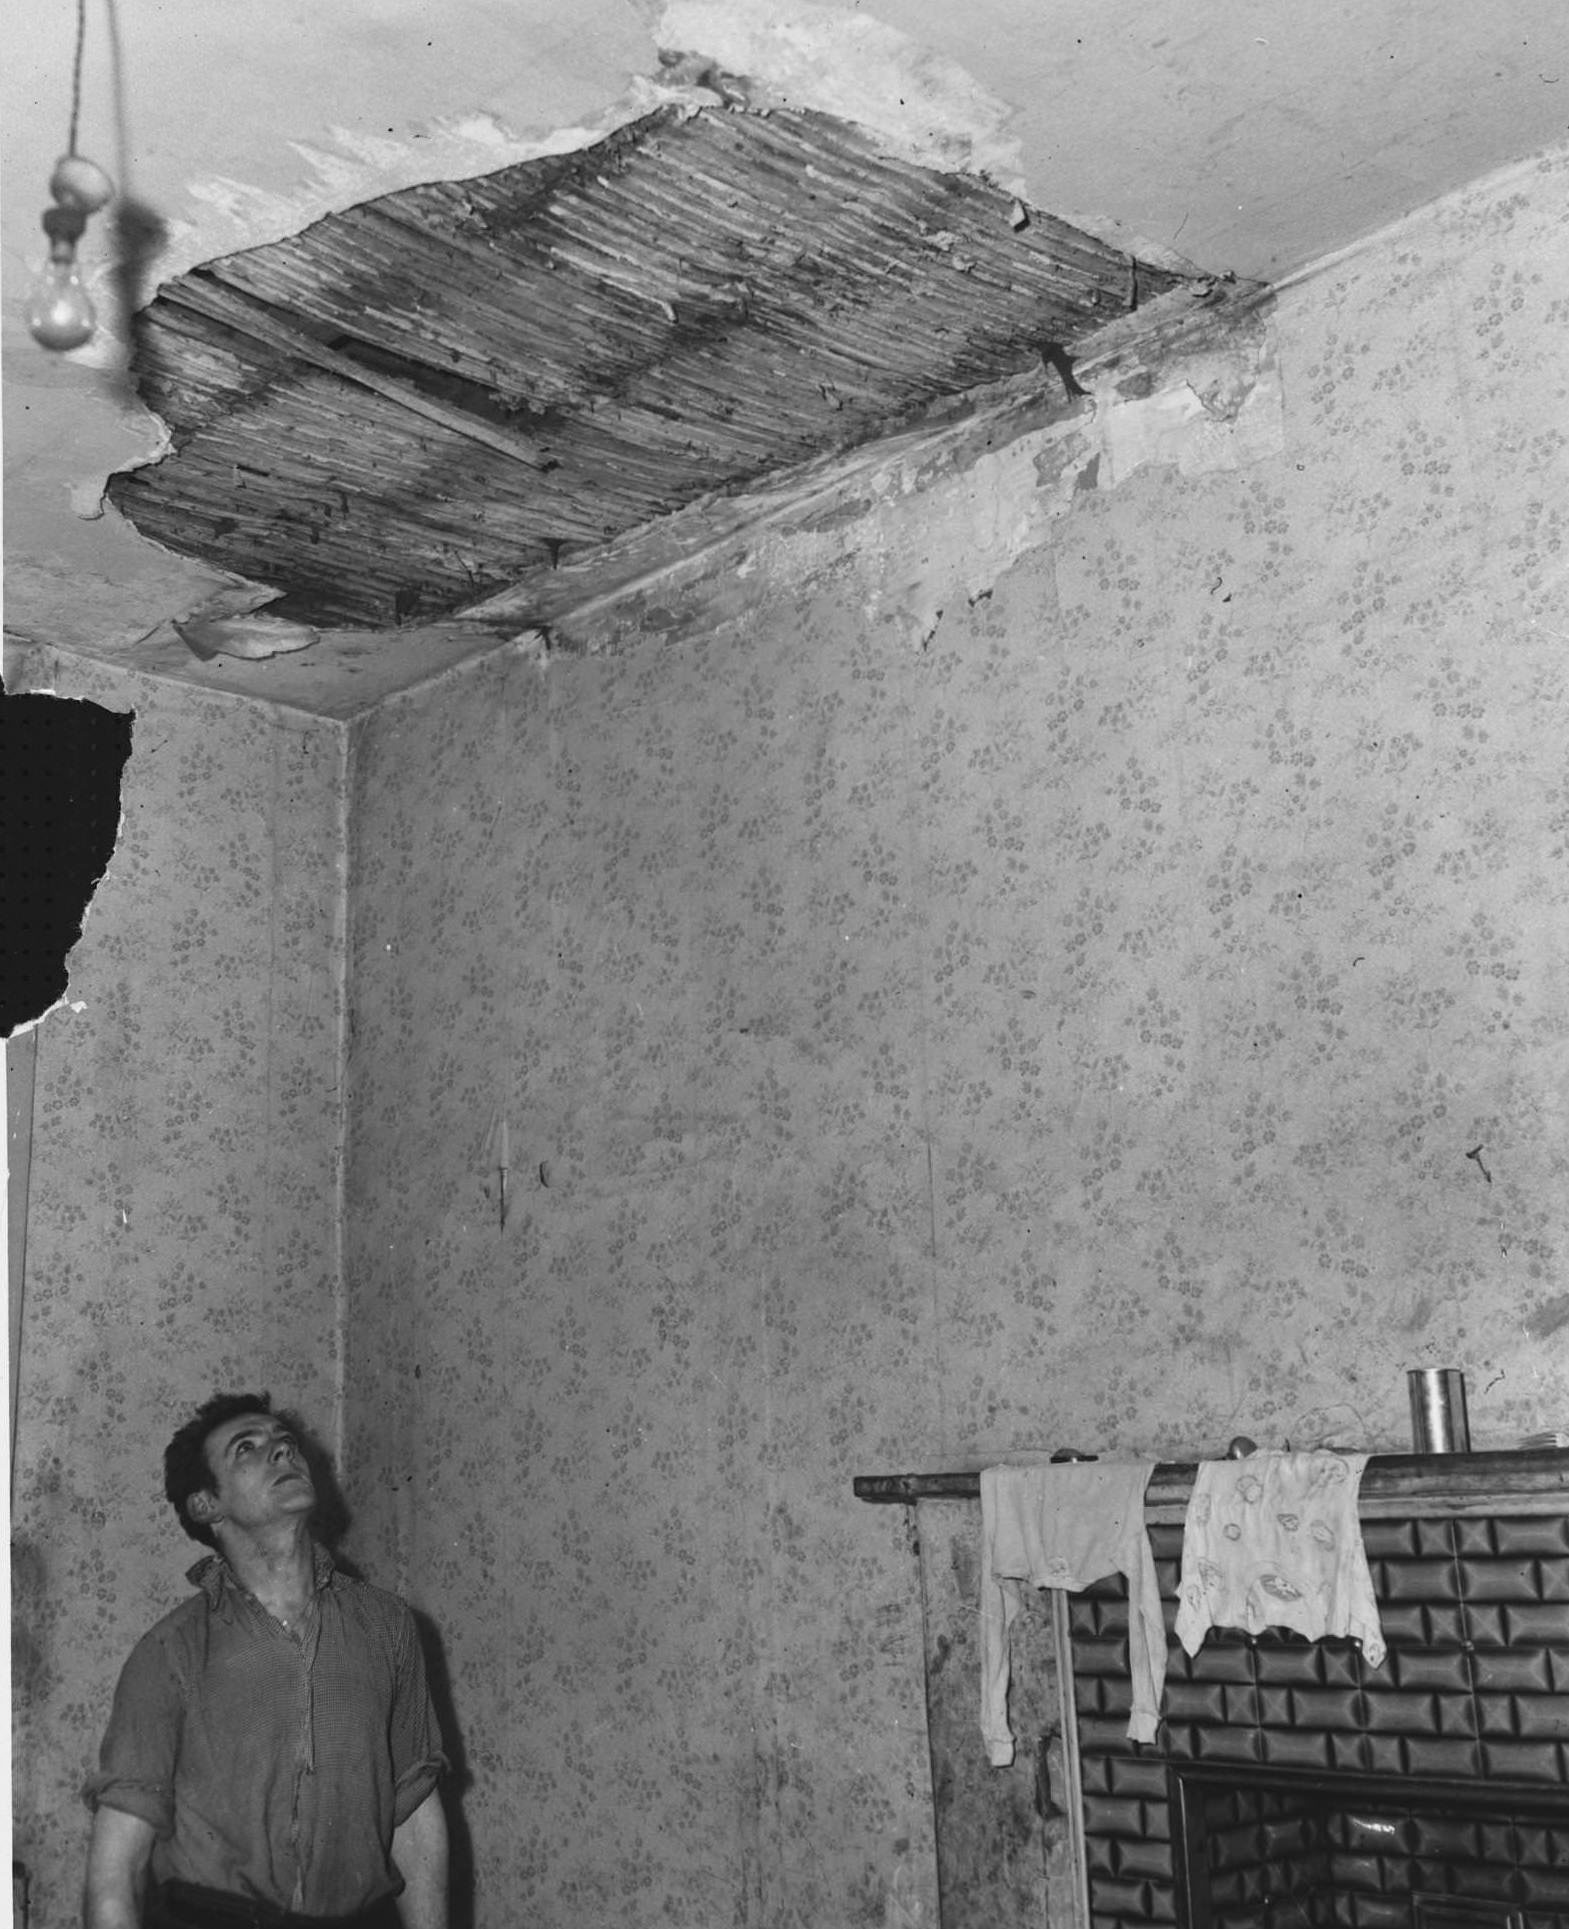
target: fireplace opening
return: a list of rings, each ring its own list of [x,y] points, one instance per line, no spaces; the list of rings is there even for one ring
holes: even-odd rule
[[[1180,1919],[1187,1929],[1569,1929],[1569,1800],[1563,1791],[1448,1781],[1174,1762],[1167,1765]]]

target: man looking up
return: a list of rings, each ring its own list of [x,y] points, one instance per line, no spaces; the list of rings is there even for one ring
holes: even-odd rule
[[[197,1592],[155,1625],[136,1646],[122,1672],[88,1799],[94,1810],[86,1889],[87,1929],[142,1929],[145,1905],[147,1929],[308,1929],[395,1929],[447,1929],[447,1830],[437,1783],[445,1764],[413,1617],[402,1600],[342,1573],[310,1533],[317,1492],[294,1427],[265,1394],[217,1395],[174,1435],[164,1456],[166,1494],[187,1532],[216,1550],[188,1572]]]

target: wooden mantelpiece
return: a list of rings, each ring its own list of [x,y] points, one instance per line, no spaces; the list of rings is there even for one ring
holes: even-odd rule
[[[1377,1454],[1370,1457],[1360,1486],[1360,1511],[1365,1518],[1552,1514],[1569,1511],[1569,1448],[1453,1454]],[[854,1496],[869,1503],[911,1503],[927,1499],[979,1499],[980,1469],[928,1474],[862,1475],[853,1478]],[[1155,1465],[1146,1493],[1146,1516],[1153,1522],[1183,1522],[1194,1478],[1196,1462],[1162,1462]]]

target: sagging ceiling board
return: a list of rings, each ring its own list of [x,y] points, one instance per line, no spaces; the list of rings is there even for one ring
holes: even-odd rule
[[[170,429],[170,453],[110,480],[110,499],[151,539],[280,592],[270,611],[317,624],[384,630],[462,613],[533,574],[699,501],[908,426],[981,386],[1039,364],[1184,280],[1031,208],[977,176],[935,172],[882,153],[856,128],[817,113],[664,107],[596,145],[469,180],[417,186],[324,218],[296,237],[213,261],[166,284],[137,319],[136,373],[142,396]]]

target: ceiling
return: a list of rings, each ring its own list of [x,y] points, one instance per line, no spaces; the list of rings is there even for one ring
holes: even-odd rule
[[[740,103],[661,108],[591,146],[463,182],[412,187],[317,221],[301,235],[225,258],[168,282],[137,319],[134,367],[141,396],[172,431],[171,454],[111,480],[110,501],[149,537],[283,592],[268,612],[307,623],[380,629],[458,615],[535,577],[546,594],[559,567],[712,494],[756,485],[813,459],[859,446],[1028,366],[1050,370],[1072,396],[1071,350],[1106,324],[1159,302],[1181,278],[1043,215],[973,175],[925,169],[886,155],[852,124],[817,113],[749,111]]]
[[[166,228],[131,356],[98,220],[83,250],[107,324],[90,349],[52,358],[30,343],[15,314],[40,246],[38,219],[69,117],[75,10],[61,1],[9,24],[0,122],[5,280],[6,629],[12,636],[339,715],[607,591],[663,553],[649,533],[672,529],[685,556],[773,491],[858,449],[983,406],[999,382],[1058,410],[1072,405],[1071,355],[1227,278],[1272,283],[1473,177],[1563,139],[1569,119],[1569,47],[1560,0],[1318,0],[1096,0],[875,1],[790,5],[788,0],[353,0],[244,9],[216,0],[158,9],[88,0],[79,139]],[[223,617],[262,606],[299,649],[253,661],[226,655]]]

